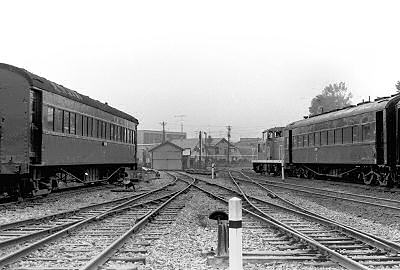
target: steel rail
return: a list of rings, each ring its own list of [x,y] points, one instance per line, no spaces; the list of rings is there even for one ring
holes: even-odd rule
[[[243,211],[258,219],[259,219],[277,228],[282,231],[291,235],[295,238],[300,239],[305,243],[315,247],[324,254],[331,256],[332,260],[345,267],[348,269],[357,270],[369,270],[369,268],[340,254],[335,251],[330,249],[301,233],[274,219],[268,219],[261,216],[243,207]],[[228,204],[227,200],[216,195],[194,184],[193,186],[210,195]],[[256,207],[248,200],[246,195],[243,193],[239,195],[244,198],[247,202],[259,212],[264,213]],[[221,186],[214,184],[211,184],[219,187]],[[209,185],[210,183],[205,182]],[[198,180],[202,180],[197,178]]]
[[[300,206],[298,206],[291,202],[281,197],[275,193],[264,186],[254,181],[249,177],[243,174],[246,177],[250,179],[249,181],[265,190],[269,193],[275,198],[277,198],[291,206],[303,212],[316,217],[320,219],[328,222],[331,224],[335,224],[341,230],[345,232],[351,233],[354,237],[364,241],[374,246],[375,245],[382,243],[391,248],[392,252],[396,253],[400,253],[400,244],[394,242],[374,235],[357,229],[339,222],[335,221],[323,216],[312,212]],[[276,205],[278,208],[282,206]],[[245,179],[241,181],[246,181]],[[385,249],[387,248],[382,248]]]
[[[105,213],[101,213],[101,214],[90,217],[78,222],[59,231],[49,236],[30,245],[20,249],[10,254],[4,256],[0,258],[0,267],[2,267],[13,262],[19,258],[26,255],[35,250],[41,246],[49,242],[61,237],[78,228],[92,221],[98,220],[97,217],[102,215]],[[118,212],[121,208],[126,207],[127,203],[125,202],[113,208],[113,211]],[[155,192],[163,189],[159,187],[159,189],[151,191],[151,193]],[[109,215],[113,212],[107,211],[105,212]],[[166,185],[162,187],[164,188],[172,184]],[[157,198],[151,201],[161,200]],[[147,201],[142,204],[148,204],[149,202]],[[174,195],[177,192],[173,192]]]
[[[364,195],[350,193],[333,191],[303,186],[287,183],[283,184],[266,180],[261,180],[266,185],[283,189],[285,189],[305,193],[320,197],[325,197],[344,200],[353,202],[380,207],[387,208],[393,210],[400,211],[400,207],[397,207],[385,204],[382,204],[354,199],[325,194],[312,192],[310,191],[294,188],[297,187],[302,188],[306,188],[320,191],[330,193],[335,193],[343,195],[348,195],[356,197],[372,199],[385,201],[400,204],[400,201],[398,201],[382,198]],[[295,187],[288,187],[284,185],[289,185]],[[247,176],[243,174],[244,176],[249,177]]]
[[[360,194],[353,193],[349,192],[339,191],[335,191],[321,188],[317,188],[308,186],[301,185],[285,182],[285,185],[297,187],[301,188],[305,188],[324,192],[337,193],[337,194],[354,196],[355,197],[371,199],[385,201],[385,202],[394,203],[400,204],[400,201],[386,198],[371,196]],[[270,183],[279,185],[284,183],[263,179],[261,179],[258,177],[254,179],[264,182],[268,184]],[[231,170],[243,175],[244,176],[249,178],[250,177],[242,172],[244,171],[235,170]]]
[[[229,174],[232,180],[240,192],[243,198],[254,208],[261,213],[266,216],[274,222],[293,232],[293,234],[302,239],[306,241],[324,253],[328,254],[332,257],[331,259],[339,264],[344,267],[351,269],[356,269],[365,270],[369,269],[369,268],[333,250],[319,243],[313,239],[298,231],[285,224],[265,213],[255,205],[249,200],[245,193],[234,179],[230,172]]]
[[[116,253],[118,249],[123,246],[126,241],[133,233],[137,231],[149,221],[153,217],[156,215],[173,200],[186,191],[194,184],[195,180],[191,183],[189,185],[180,191],[179,191],[169,199],[161,205],[146,215],[137,223],[130,229],[120,237],[117,239],[110,245],[99,254],[91,260],[84,266],[79,270],[95,270],[101,265],[108,261],[111,256]]]
[[[16,226],[27,225],[38,222],[55,218],[73,214],[77,213],[77,212],[91,209],[103,206],[110,204],[116,203],[130,199],[134,201],[135,200],[147,196],[147,195],[162,189],[170,185],[174,185],[174,181],[170,183],[165,185],[159,188],[137,195],[137,194],[129,196],[125,196],[125,197],[96,204],[86,206],[75,209],[42,216],[35,218],[30,218],[9,223],[0,224],[0,231],[16,227]]]

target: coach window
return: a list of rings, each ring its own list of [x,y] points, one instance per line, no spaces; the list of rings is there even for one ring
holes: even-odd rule
[[[360,141],[360,137],[359,126],[353,126],[352,129],[353,138],[353,142],[358,142]]]
[[[47,110],[47,129],[50,131],[54,131],[54,108],[52,107],[48,107]]]
[[[104,139],[108,139],[109,137],[109,133],[110,127],[109,129],[109,124],[110,123],[104,122],[104,130],[105,134]]]
[[[310,133],[309,135],[308,133],[309,146],[314,146],[314,133]]]
[[[304,146],[304,147],[308,147],[308,142],[309,144],[308,140],[308,136],[306,133],[304,136],[303,134]]]
[[[342,144],[342,129],[340,128],[341,129],[336,129],[335,132],[335,144]]]
[[[352,143],[352,136],[353,138],[352,132],[352,128],[350,127],[347,127],[343,128],[343,143],[346,144]]]
[[[99,121],[100,120],[94,119],[93,128],[93,135],[94,137],[99,138]]]
[[[292,139],[292,144],[293,148],[297,148],[297,136],[293,136]]]
[[[102,139],[106,139],[106,134],[107,136],[106,131],[106,123],[104,122],[102,122]]]
[[[327,137],[327,131],[322,131],[321,134],[321,145],[327,145],[328,138]]]
[[[315,132],[314,135],[314,145],[319,145],[320,140],[319,137],[319,132]]]
[[[87,136],[87,129],[88,117],[84,116],[83,117],[83,126],[82,124],[83,128],[83,136]]]
[[[63,119],[62,110],[59,109],[55,109],[54,116],[54,124],[55,130],[56,132],[60,132],[64,131],[62,129],[62,123]]]
[[[63,111],[63,132],[65,133],[69,133],[70,128],[69,125],[70,113],[67,111]]]
[[[82,118],[83,116],[79,114],[77,114],[76,117],[76,134],[79,135],[83,135],[82,132]]]
[[[373,139],[371,127],[371,124],[364,124],[366,125],[362,125],[362,141],[372,141]]]
[[[120,140],[120,131],[119,126],[115,126],[115,140],[118,141]]]
[[[333,145],[334,143],[334,130],[329,130],[328,133],[328,145]]]
[[[70,133],[72,134],[76,134],[76,114],[74,113],[70,113]]]
[[[90,137],[94,136],[93,135],[93,118],[89,117],[88,118],[88,130],[87,130],[88,132],[87,136]]]
[[[103,136],[104,130],[103,132],[102,125],[102,121],[99,120],[98,123],[98,127],[96,128],[98,128],[97,132],[98,134],[98,138],[102,138]]]
[[[112,124],[110,124],[110,140],[114,140],[114,125]]]

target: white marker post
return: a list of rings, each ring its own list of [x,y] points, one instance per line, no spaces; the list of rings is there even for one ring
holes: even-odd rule
[[[284,173],[284,160],[282,160],[281,163],[281,170],[282,180],[286,179],[285,178]]]
[[[242,262],[242,210],[241,199],[234,197],[229,200],[229,270],[242,270],[243,263]]]
[[[211,168],[212,179],[214,179],[214,177],[215,165],[216,164],[212,163]]]

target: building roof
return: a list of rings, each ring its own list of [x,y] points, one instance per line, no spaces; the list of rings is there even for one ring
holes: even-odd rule
[[[212,138],[211,142],[209,144],[207,140],[207,144],[211,147],[214,147],[220,143],[223,142],[229,143],[228,142],[225,138]],[[235,145],[230,142],[230,145],[233,147],[235,147]]]
[[[159,144],[155,146],[148,150],[150,152],[152,152],[157,149],[163,146],[168,144],[174,147],[180,149],[178,150],[183,150],[185,149],[169,141],[166,141],[166,142]]]
[[[24,77],[32,87],[35,87],[46,91],[51,92],[87,105],[101,110],[111,114],[133,122],[138,124],[138,120],[132,116],[108,105],[99,101],[92,99],[73,90],[71,90],[61,85],[59,85],[44,78],[29,72],[27,70],[10,65],[2,63],[0,63],[0,68],[16,73]]]
[[[193,150],[199,143],[199,139],[195,138],[192,138],[188,139],[176,139],[171,141],[172,143],[177,145],[184,149],[188,149],[189,148]]]

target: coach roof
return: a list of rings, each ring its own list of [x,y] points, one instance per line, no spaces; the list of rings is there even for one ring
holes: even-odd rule
[[[73,100],[80,102],[89,106],[94,107],[101,110],[116,116],[120,117],[138,124],[138,120],[132,116],[99,101],[90,98],[90,97],[80,94],[61,85],[59,85],[44,78],[29,72],[27,70],[10,65],[2,63],[0,63],[0,68],[8,70],[17,73],[26,78],[30,85],[37,88],[60,95]]]
[[[377,111],[382,110],[395,103],[399,101],[400,95],[394,95],[393,97],[389,97],[380,99],[372,102],[368,102],[362,103],[356,106],[351,106],[341,109],[334,111],[327,112],[319,115],[312,116],[306,119],[300,120],[290,124],[285,128],[294,128],[299,127],[306,126],[322,122],[344,118],[365,113]]]

